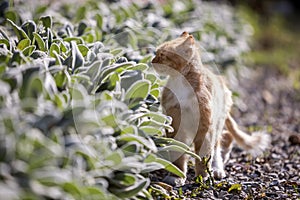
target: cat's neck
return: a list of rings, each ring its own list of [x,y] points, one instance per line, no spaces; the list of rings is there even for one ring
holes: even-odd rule
[[[189,68],[187,72],[183,73],[178,73],[175,75],[173,75],[169,76],[167,86],[173,90],[179,91],[184,90],[187,88],[193,88],[194,91],[198,91],[201,86],[200,81],[201,81],[200,77],[202,76],[202,72],[201,68],[203,67],[201,63],[194,64],[190,63],[188,64],[190,65],[185,67]]]
[[[194,74],[200,74],[203,69],[203,65],[201,61],[200,55],[198,54],[196,55],[194,55],[192,59],[189,61],[185,67],[186,70],[182,74],[183,76],[188,77]]]

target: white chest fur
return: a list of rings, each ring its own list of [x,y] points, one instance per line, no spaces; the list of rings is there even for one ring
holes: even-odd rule
[[[180,113],[177,117],[180,117],[180,124],[178,132],[176,136],[176,139],[183,141],[187,144],[191,144],[195,138],[199,124],[200,114],[199,110],[199,106],[196,94],[195,94],[194,90],[187,80],[183,77],[173,77],[171,76],[168,81],[165,87],[173,92],[168,94],[164,99],[163,104],[166,110],[173,107],[177,107],[179,103]]]
[[[181,108],[187,108],[193,106],[195,106],[196,100],[197,102],[196,95],[193,89],[187,80],[183,77],[170,77],[165,87],[169,89],[175,96],[177,100],[172,100],[172,97],[166,98],[169,100],[168,101],[163,103],[165,103],[165,106],[170,107],[177,106],[175,105],[179,102]]]

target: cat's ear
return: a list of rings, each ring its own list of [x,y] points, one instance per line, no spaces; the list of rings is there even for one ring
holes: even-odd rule
[[[181,37],[185,37],[189,36],[189,33],[185,31],[181,34],[180,38]]]
[[[190,46],[190,47],[194,45],[195,44],[195,40],[193,36],[192,35],[188,35],[190,36],[183,42],[184,46]]]

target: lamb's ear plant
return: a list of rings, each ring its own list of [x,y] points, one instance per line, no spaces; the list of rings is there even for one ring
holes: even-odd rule
[[[7,199],[39,199],[43,198],[62,199],[83,199],[87,197],[91,199],[151,199],[158,186],[151,185],[149,174],[162,168],[183,178],[183,172],[162,156],[167,152],[176,151],[189,154],[199,160],[197,155],[193,154],[188,146],[173,139],[163,137],[166,130],[172,131],[171,118],[163,114],[159,105],[160,88],[165,81],[155,74],[149,65],[157,42],[175,37],[187,23],[198,24],[190,31],[202,40],[205,47],[218,63],[222,65],[230,59],[238,60],[238,56],[246,49],[237,49],[236,54],[225,57],[226,48],[235,48],[246,39],[247,33],[237,27],[243,27],[242,23],[235,23],[235,18],[228,7],[222,7],[230,13],[227,19],[231,23],[219,23],[219,18],[210,18],[210,13],[214,6],[206,2],[199,6],[197,1],[186,1],[181,11],[171,9],[178,2],[168,1],[162,6],[154,2],[149,6],[139,3],[126,4],[122,1],[118,4],[102,1],[90,0],[79,7],[75,4],[67,4],[61,3],[56,7],[37,4],[31,20],[25,20],[16,11],[26,9],[19,4],[10,5],[9,10],[5,11],[5,25],[0,27],[0,166],[0,188],[5,192],[1,197]],[[197,19],[188,17],[197,15],[199,7],[203,16]],[[238,38],[236,30],[242,31],[242,38]],[[182,15],[184,20],[177,17]]]

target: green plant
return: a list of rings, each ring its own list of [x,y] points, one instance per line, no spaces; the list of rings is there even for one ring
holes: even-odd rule
[[[8,197],[19,196],[24,198],[38,198],[38,196],[61,198],[67,196],[74,199],[81,198],[86,195],[96,199],[127,198],[135,196],[151,197],[146,189],[149,185],[148,173],[157,169],[164,168],[182,177],[183,173],[168,161],[158,156],[160,151],[165,151],[166,146],[172,140],[154,140],[163,136],[165,129],[171,129],[169,118],[158,111],[159,79],[152,73],[147,71],[148,66],[143,63],[130,62],[124,57],[120,57],[113,54],[116,50],[105,48],[103,44],[99,42],[87,45],[84,40],[70,37],[60,38],[55,31],[50,29],[52,22],[51,17],[44,17],[39,20],[43,25],[42,31],[34,31],[31,38],[23,27],[36,27],[35,22],[29,22],[21,27],[8,20],[18,38],[14,40],[5,35],[2,44],[7,56],[2,63],[1,84],[4,89],[1,95],[1,144],[3,154],[0,163],[12,171],[2,176],[2,182],[7,184],[10,180],[8,176],[15,178],[14,187],[7,191],[19,191]],[[188,147],[184,146],[179,149],[188,152]]]
[[[165,82],[154,73],[148,64],[153,56],[155,47],[158,43],[173,37],[185,27],[185,23],[192,23],[198,20],[188,16],[197,8],[197,1],[186,1],[182,10],[170,9],[174,5],[171,0],[162,5],[154,4],[147,5],[134,3],[111,4],[90,0],[83,4],[61,4],[57,7],[37,6],[31,20],[24,20],[18,12],[19,5],[10,6],[5,13],[5,25],[0,28],[0,149],[0,183],[1,191],[5,191],[2,197],[8,199],[27,199],[54,198],[82,199],[87,197],[91,199],[104,199],[133,198],[152,199],[147,189],[150,184],[149,173],[162,168],[179,176],[183,176],[182,172],[168,160],[161,156],[170,151],[177,151],[198,157],[190,151],[188,146],[172,139],[164,138],[165,130],[172,130],[171,119],[163,114],[159,106],[160,87]],[[225,30],[206,13],[199,24],[204,23],[190,31],[204,42],[209,37],[218,40],[224,36],[235,45],[240,38],[233,36],[231,28]],[[211,43],[203,43],[221,66],[229,59],[237,59],[244,49],[234,56],[224,60],[217,58],[227,45],[211,47]],[[208,4],[203,4],[205,9],[211,9]],[[45,14],[51,10],[56,11],[49,15]],[[232,14],[227,20],[233,20]],[[185,18],[179,18],[180,13]],[[169,29],[162,29],[167,25]]]

